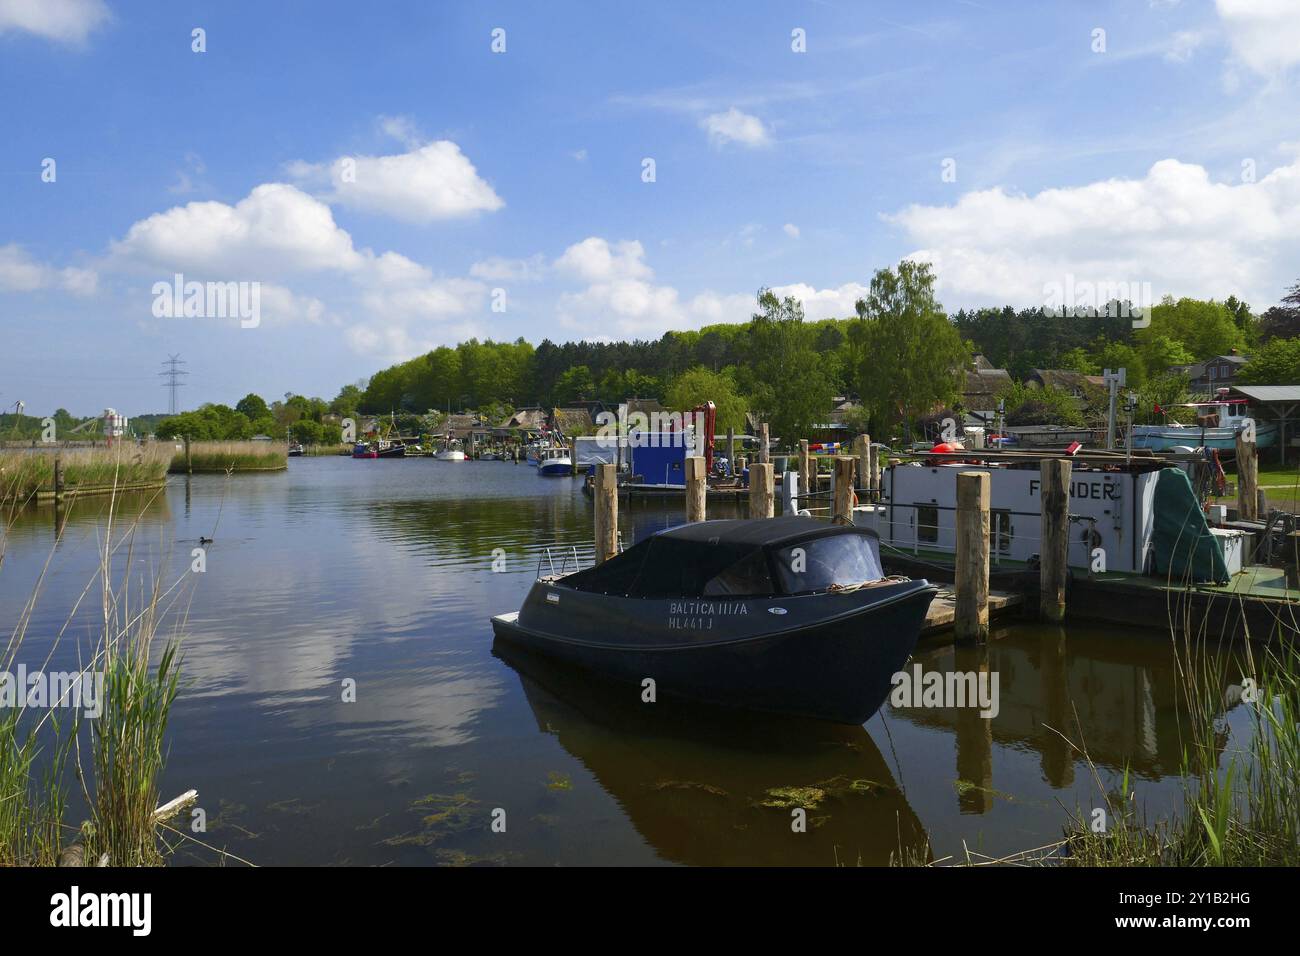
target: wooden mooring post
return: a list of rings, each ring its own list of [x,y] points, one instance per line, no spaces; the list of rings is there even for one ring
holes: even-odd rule
[[[809,448],[809,443],[807,439],[799,441],[798,450],[798,507],[802,510],[814,505],[815,501],[807,497],[817,490],[814,467]]]
[[[734,428],[728,428],[726,440],[726,457],[730,470],[733,475],[737,474],[735,450],[735,433]]]
[[[871,438],[869,434],[862,434],[853,439],[853,453],[857,459],[858,463],[856,472],[859,485],[864,491],[869,492],[871,488]]]
[[[187,474],[192,474],[192,461],[191,456],[190,441],[189,437],[184,437],[184,448],[186,464],[186,470]]]
[[[770,464],[769,435],[769,427],[767,423],[760,424],[759,445],[760,443],[758,462],[764,464]]]
[[[617,534],[618,512],[617,479],[616,465],[611,463],[596,465],[595,472],[594,501],[595,505],[595,558],[597,564],[617,555]]]
[[[706,496],[707,492],[706,469],[706,459],[702,456],[688,456],[685,460],[686,514],[687,522],[698,522],[706,520]]]
[[[56,454],[53,463],[53,483],[54,499],[56,506],[61,502],[63,489],[62,483],[61,457]]]
[[[834,460],[834,494],[832,520],[833,524],[851,525],[853,521],[854,479],[856,460],[853,456],[837,456]]]
[[[1044,459],[1040,466],[1041,541],[1040,548],[1040,617],[1052,623],[1059,623],[1064,619],[1066,607],[1066,584],[1068,572],[1069,512],[1069,491],[1072,467],[1070,461],[1063,459]]]
[[[960,472],[956,477],[956,533],[954,638],[959,641],[987,641],[989,635],[990,511],[990,473],[983,471]]]
[[[771,518],[774,514],[774,490],[773,467],[771,463],[754,462],[749,465],[749,480],[750,484],[749,511],[750,518]]]
[[[1237,504],[1239,520],[1253,520],[1260,517],[1257,497],[1258,471],[1257,447],[1255,441],[1246,441],[1240,431],[1236,438],[1235,446],[1237,477]]]

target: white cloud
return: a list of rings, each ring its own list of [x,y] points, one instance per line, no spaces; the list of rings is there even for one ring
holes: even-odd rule
[[[377,125],[384,134],[402,143],[410,149],[418,148],[423,143],[415,123],[410,117],[402,116],[379,116]]]
[[[858,299],[863,298],[869,293],[869,287],[858,283],[850,282],[836,288],[818,289],[804,283],[799,283],[772,287],[772,292],[780,298],[791,296],[802,302],[806,319],[810,321],[817,321],[828,318],[850,318],[856,315],[855,305]]]
[[[1193,31],[1180,31],[1168,40],[1163,56],[1166,61],[1176,63],[1184,63],[1190,61],[1194,53],[1203,43],[1205,39],[1204,34]]]
[[[455,143],[444,140],[429,143],[402,154],[386,156],[342,156],[327,165],[296,162],[288,165],[290,175],[306,184],[328,183],[331,190],[328,200],[352,208],[417,223],[468,217],[480,212],[496,211],[504,206],[504,202],[478,174],[474,166]],[[404,137],[411,133],[403,120],[388,120],[389,133]]]
[[[83,44],[91,32],[110,18],[109,10],[102,0],[0,0],[0,34],[11,30],[28,32],[51,40],[72,44]]]
[[[721,147],[733,141],[747,147],[754,148],[768,145],[770,141],[768,130],[759,118],[732,107],[728,111],[711,114],[700,121],[701,127],[707,132],[710,142],[715,146]]]
[[[60,271],[60,281],[63,288],[75,295],[82,297],[93,295],[98,290],[98,273],[93,270],[70,267],[66,267]]]
[[[98,274],[93,270],[74,267],[59,269],[33,259],[19,244],[11,243],[0,247],[0,292],[32,292],[57,286],[74,295],[85,297],[95,293],[98,285]]]
[[[109,263],[129,272],[185,272],[187,279],[260,280],[273,318],[347,325],[344,338],[353,349],[388,360],[411,357],[431,342],[449,342],[469,327],[464,322],[485,307],[486,289],[481,282],[461,277],[437,277],[426,267],[397,252],[355,248],[350,234],[337,225],[327,204],[288,184],[263,184],[234,206],[218,202],[194,202],[158,213],[132,225],[123,239],[110,245]],[[327,308],[322,299],[268,283],[305,277],[320,282],[335,277],[347,280],[336,306]],[[450,327],[447,320],[462,320]]]
[[[786,223],[783,227],[783,231],[792,238],[796,239],[800,238],[800,231],[799,227],[791,223]]]
[[[557,314],[562,325],[587,339],[606,340],[621,338],[656,338],[671,329],[695,328],[710,322],[732,320],[739,311],[738,300],[753,301],[749,296],[723,296],[710,292],[702,293],[684,304],[676,288],[653,283],[653,272],[645,260],[644,248],[639,241],[628,240],[611,243],[602,237],[589,237],[568,247],[555,263],[558,272],[589,283],[582,291],[562,293],[557,303]],[[746,313],[737,320],[748,319]]]
[[[1215,0],[1215,5],[1236,58],[1254,72],[1264,75],[1279,73],[1300,62],[1300,10],[1294,0]]]
[[[545,257],[540,253],[524,259],[513,259],[498,257],[493,257],[474,263],[469,270],[470,276],[490,281],[533,281],[542,278],[546,269]]]
[[[653,273],[644,261],[644,249],[639,241],[621,241],[612,245],[605,239],[598,237],[590,237],[568,247],[555,263],[558,269],[589,282],[605,281],[614,279],[649,278]]]
[[[47,282],[47,268],[34,260],[16,243],[0,246],[0,290],[22,292],[34,291],[43,287]]]
[[[1035,195],[1011,194],[1000,188],[967,193],[953,206],[912,206],[884,218],[902,227],[917,248],[909,257],[935,264],[940,290],[954,300],[949,307],[973,304],[1041,304],[1047,285],[1072,277],[1076,283],[1151,283],[1154,298],[1167,293],[1221,299],[1233,293],[1259,306],[1272,302],[1294,280],[1295,262],[1300,256],[1300,160],[1274,170],[1253,184],[1214,183],[1203,167],[1168,159],[1155,163],[1142,179],[1111,179],[1081,186],[1046,190]]]
[[[259,185],[235,206],[215,201],[193,202],[155,214],[132,225],[123,239],[112,244],[111,251],[116,258],[177,270],[259,278],[282,273],[328,270],[352,271],[361,268],[364,259],[354,248],[350,235],[336,224],[328,206],[291,185],[274,183]]]

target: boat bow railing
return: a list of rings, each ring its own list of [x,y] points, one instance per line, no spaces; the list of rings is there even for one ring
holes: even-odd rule
[[[558,578],[592,566],[596,563],[594,547],[587,549],[581,555],[576,545],[553,545],[545,546],[539,556],[536,572],[538,580],[544,577]],[[616,533],[616,543],[618,554],[624,550],[622,531]],[[548,568],[549,574],[543,574],[543,567]],[[588,562],[583,563],[585,554]],[[559,561],[557,568],[557,557]]]

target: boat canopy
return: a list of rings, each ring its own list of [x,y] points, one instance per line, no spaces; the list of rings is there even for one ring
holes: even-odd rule
[[[564,585],[583,591],[646,598],[749,596],[807,593],[862,584],[882,578],[878,538],[873,530],[831,524],[805,516],[785,516],[766,520],[720,520],[692,523],[657,533],[607,561],[564,578]]]

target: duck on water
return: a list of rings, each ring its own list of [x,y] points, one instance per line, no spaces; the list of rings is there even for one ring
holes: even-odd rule
[[[652,678],[657,693],[737,707],[853,723],[865,722],[888,696],[892,677],[909,659],[937,588],[926,580],[884,576],[876,533],[798,515],[771,519],[702,521],[659,532],[602,564],[564,576],[543,576],[534,583],[520,611],[492,618],[496,637],[638,685]]]

